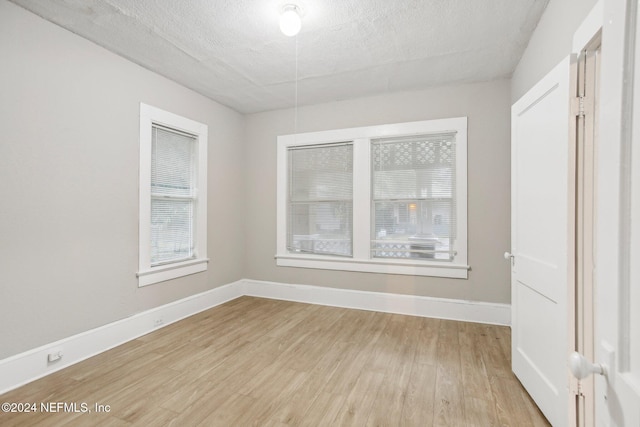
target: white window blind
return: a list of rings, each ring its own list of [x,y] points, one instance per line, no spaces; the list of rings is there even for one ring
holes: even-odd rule
[[[385,138],[372,140],[372,221],[373,235],[371,243],[371,256],[377,258],[408,258],[431,259],[437,261],[452,261],[455,255],[456,223],[456,133],[430,134],[407,138]]]
[[[152,129],[151,174],[151,230],[150,234],[151,258],[151,266],[187,260],[194,257],[194,221],[196,198],[195,184],[196,170],[196,137],[171,129],[154,125]]]
[[[352,256],[353,190],[353,143],[341,143],[290,147],[287,153],[288,169],[287,250],[293,253],[307,253],[346,256]]]

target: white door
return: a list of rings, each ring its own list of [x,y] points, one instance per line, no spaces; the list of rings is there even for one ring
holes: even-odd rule
[[[596,377],[596,420],[598,426],[640,426],[640,38],[637,0],[608,0],[604,2],[603,52],[601,74],[601,91],[600,142],[598,150],[598,193],[596,229],[597,248],[596,257],[596,362],[606,366],[606,375]]]
[[[568,278],[569,211],[569,134],[571,57],[567,57],[526,94],[512,106],[512,362],[513,371],[547,418],[555,426],[568,426],[568,383],[567,366],[569,314],[567,282]]]

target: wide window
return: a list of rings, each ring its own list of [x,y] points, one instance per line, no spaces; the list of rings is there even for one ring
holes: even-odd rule
[[[140,147],[141,157],[140,180],[140,230],[139,285],[142,286],[206,270],[207,266],[206,249],[206,164],[207,126],[162,110],[141,103]]]
[[[278,196],[277,265],[381,273],[407,274],[467,278],[466,149],[466,117],[280,136],[278,140]]]

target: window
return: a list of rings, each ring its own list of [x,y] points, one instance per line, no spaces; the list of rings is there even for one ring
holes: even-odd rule
[[[384,138],[372,140],[372,206],[373,223],[372,256],[382,258],[420,258],[449,261],[453,261],[454,253],[451,248],[456,236],[456,217],[455,202],[456,176],[455,172],[456,136],[454,132],[439,134],[427,134],[403,138]]]
[[[206,186],[207,126],[199,123],[141,103],[140,112],[140,221],[139,287],[207,270],[206,243]]]
[[[287,234],[287,247],[289,252],[296,253],[326,254],[340,256],[352,256],[352,229],[353,217],[352,213],[353,153],[351,142],[343,144],[335,144],[292,147],[288,148],[288,175],[290,179],[287,212],[288,219]]]
[[[367,272],[467,278],[466,157],[467,119],[457,118],[337,130],[282,136],[278,137],[277,265]]]

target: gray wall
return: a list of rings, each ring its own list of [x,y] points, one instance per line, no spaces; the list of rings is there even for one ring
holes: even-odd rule
[[[510,81],[503,81],[445,87],[305,107],[299,109],[298,131],[302,132],[462,116],[468,116],[468,221],[469,263],[472,267],[468,280],[449,279],[277,267],[274,258],[276,247],[276,139],[278,135],[293,133],[294,114],[291,109],[247,115],[246,132],[246,251],[244,272],[246,278],[352,289],[504,303],[510,303],[510,268],[501,255],[510,248]]]
[[[242,277],[243,237],[243,139],[244,117],[235,112],[113,54],[6,1],[0,1],[0,127],[2,134],[0,141],[0,359],[134,314],[156,306],[238,280]],[[212,261],[207,272],[142,288],[137,288],[138,232],[139,102],[143,102],[209,124],[209,254]]]
[[[597,2],[597,0],[550,0],[541,18],[517,67],[512,76],[511,97],[512,102],[516,101],[565,57],[571,53],[573,37],[576,30]]]
[[[246,277],[259,280],[502,303],[510,303],[509,269],[501,254],[510,247],[509,147],[511,101],[518,98],[570,50],[572,34],[596,0],[551,1],[512,80],[453,86],[317,105],[300,108],[298,131],[303,132],[468,115],[468,145],[469,280],[463,280],[275,267],[276,136],[293,132],[293,109],[243,116],[109,52],[10,3],[0,0],[0,130],[0,274],[0,359],[69,336],[121,319],[142,311]],[[212,260],[208,272],[141,288],[137,288],[138,232],[138,119],[140,101],[208,124],[210,138],[209,181],[209,255]]]

